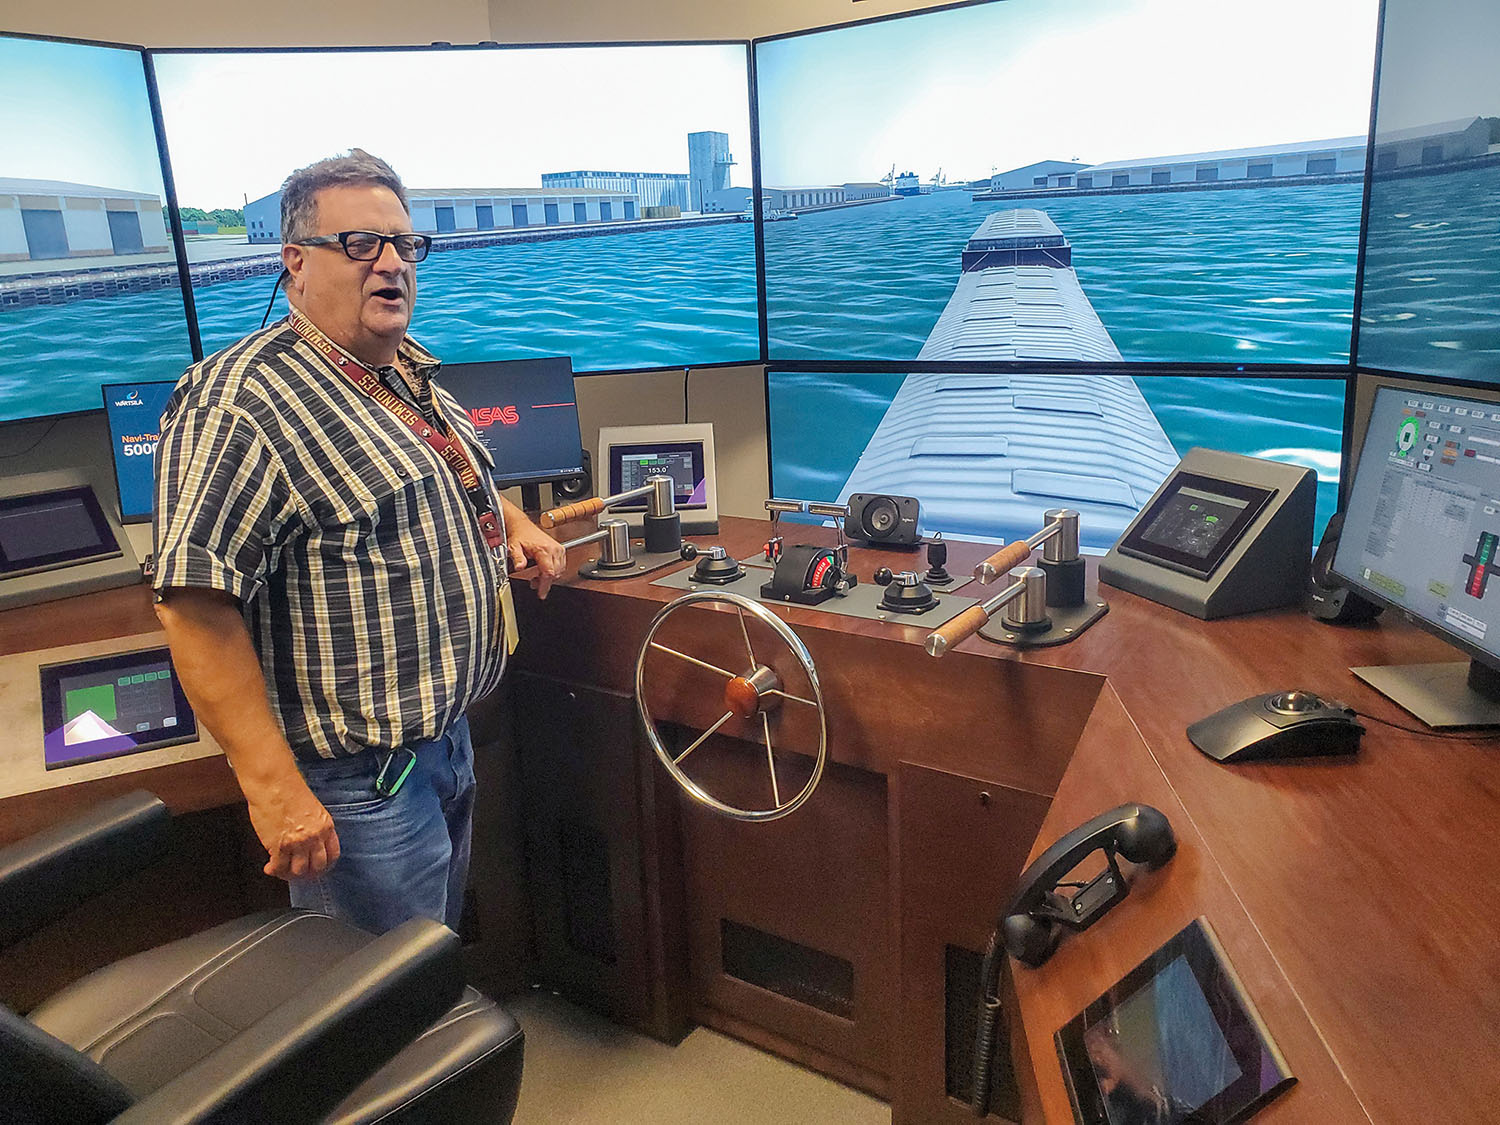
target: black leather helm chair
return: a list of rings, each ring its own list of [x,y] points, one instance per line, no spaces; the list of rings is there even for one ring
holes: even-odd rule
[[[379,938],[325,916],[297,909],[256,914],[117,962],[69,986],[23,1018],[0,1006],[0,1120],[21,1125],[235,1123],[510,1123],[523,1071],[523,1032],[508,1012],[463,983],[459,939],[436,921],[414,920]],[[160,855],[170,814],[163,803],[147,793],[132,793],[100,806],[77,819],[0,849],[0,948],[32,932]]]

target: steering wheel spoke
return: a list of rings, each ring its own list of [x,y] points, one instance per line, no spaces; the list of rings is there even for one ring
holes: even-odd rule
[[[761,604],[741,595],[719,590],[697,590],[665,606],[651,622],[635,663],[635,692],[637,708],[653,753],[691,800],[725,817],[753,822],[777,819],[792,812],[809,798],[820,780],[827,760],[826,716],[821,689],[810,653],[787,624]],[[725,677],[723,688],[724,714],[682,750],[674,754],[666,746],[647,702],[647,657],[654,650]],[[770,782],[770,808],[743,808],[715,797],[685,772],[682,762],[734,718],[752,724],[759,715]],[[700,602],[733,607],[750,665],[748,671],[740,675],[683,651],[657,642],[655,636],[669,618],[682,609]],[[784,800],[780,787],[769,713],[788,699],[816,711],[818,744],[810,775],[797,793]],[[756,618],[785,646],[807,682],[806,695],[786,690],[776,669],[756,656],[746,615]]]
[[[769,716],[763,711],[761,715],[767,754],[767,761],[770,779],[774,807],[780,808],[782,803],[779,792],[774,754],[769,725]]]
[[[678,650],[653,641],[650,645],[650,649],[671,655],[686,662],[716,673],[730,679],[734,678],[734,673],[707,662],[698,659]]]

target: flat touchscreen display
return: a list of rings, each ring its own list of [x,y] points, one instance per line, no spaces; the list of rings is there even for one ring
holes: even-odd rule
[[[49,769],[195,740],[197,735],[195,718],[177,679],[166,647],[46,666],[40,669],[45,765]]]
[[[1073,1101],[1076,1120],[1087,1125],[1177,1125],[1188,1122],[1221,1125],[1241,1121],[1294,1081],[1207,925],[1200,919],[1179,933],[1056,1034],[1057,1045]]]
[[[80,486],[0,499],[0,578],[118,555],[120,549],[91,487]]]
[[[1243,1075],[1184,957],[1179,956],[1104,1020],[1084,1032],[1085,1047],[1111,1123],[1182,1120]]]
[[[696,441],[669,442],[616,445],[611,448],[610,493],[632,490],[644,486],[649,477],[664,474],[673,477],[675,505],[679,508],[691,509],[707,507],[707,486],[703,443]],[[614,505],[618,511],[643,511],[646,507],[646,499]]]
[[[1276,492],[1272,490],[1180,471],[1169,480],[1119,543],[1119,551],[1207,579],[1244,535]]]

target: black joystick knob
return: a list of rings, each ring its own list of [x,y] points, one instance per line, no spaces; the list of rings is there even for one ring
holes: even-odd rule
[[[952,576],[945,568],[947,557],[947,545],[939,531],[927,545],[927,554],[928,570],[923,580],[930,585],[943,585],[952,582]]]
[[[697,555],[698,560],[694,570],[694,578],[699,581],[722,585],[726,585],[743,576],[744,572],[737,560],[728,554],[721,545],[713,545]]]
[[[680,549],[680,555],[683,560],[690,560],[694,558],[698,555],[698,548],[693,543],[684,542]]]
[[[936,605],[936,599],[930,588],[913,572],[908,571],[895,575],[887,568],[882,568],[875,574],[875,582],[886,587],[881,602],[881,609],[903,613],[922,613]]]

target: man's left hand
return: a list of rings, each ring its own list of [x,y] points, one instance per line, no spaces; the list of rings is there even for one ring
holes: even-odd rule
[[[545,598],[553,581],[563,573],[566,567],[566,556],[562,545],[528,519],[507,531],[507,544],[512,572],[534,564],[539,572],[530,580],[540,599]]]

